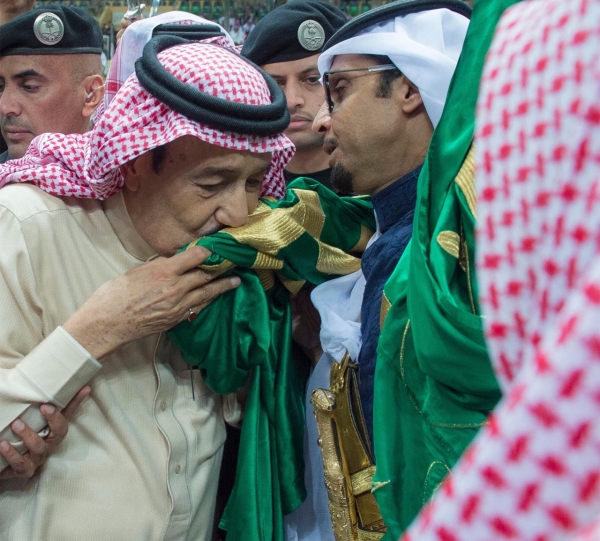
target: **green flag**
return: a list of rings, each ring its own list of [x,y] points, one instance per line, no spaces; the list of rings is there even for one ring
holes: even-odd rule
[[[451,83],[443,115],[434,133],[419,182],[413,234],[410,243],[385,287],[382,305],[382,332],[378,346],[374,399],[374,447],[376,466],[373,489],[388,530],[384,540],[396,540],[407,527],[447,474],[485,421],[501,395],[487,355],[478,303],[478,291],[474,268],[474,229],[476,217],[476,198],[472,144],[477,96],[484,60],[500,15],[517,0],[479,0],[475,6],[461,56]]]
[[[208,387],[220,394],[232,393],[250,382],[243,419],[236,481],[221,524],[232,541],[284,541],[283,516],[298,507],[305,498],[303,448],[305,387],[309,366],[291,358],[291,314],[289,291],[297,292],[306,280],[314,285],[360,269],[360,258],[351,253],[361,253],[375,228],[374,214],[368,198],[339,197],[316,181],[299,178],[289,185],[287,196],[279,201],[263,199],[244,227],[225,230],[194,242],[214,252],[205,265],[207,269],[222,268],[241,277],[240,287],[222,295],[201,312],[193,323],[183,322],[168,333],[170,339],[181,349],[184,359],[190,364],[199,368]]]

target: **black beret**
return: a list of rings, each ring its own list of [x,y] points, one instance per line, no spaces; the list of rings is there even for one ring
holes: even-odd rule
[[[270,12],[256,24],[255,28],[250,32],[241,50],[241,54],[259,66],[272,63],[292,61],[318,54],[323,51],[323,46],[328,39],[346,23],[347,19],[344,13],[336,7],[326,2],[319,0],[293,0]]]
[[[326,50],[339,43],[353,37],[362,31],[374,25],[396,17],[410,14],[420,12],[445,8],[460,14],[470,19],[471,9],[466,3],[461,0],[397,0],[397,1],[381,6],[358,16],[348,23],[331,37],[324,46],[323,50]]]
[[[21,15],[9,22],[0,26],[0,56],[15,55],[77,54],[102,54],[102,33],[98,22],[84,9],[59,5],[48,5],[41,8],[37,8]]]

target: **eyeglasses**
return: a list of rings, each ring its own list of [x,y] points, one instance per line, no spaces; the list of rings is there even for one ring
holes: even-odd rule
[[[397,70],[398,68],[393,64],[385,64],[381,65],[377,65],[365,68],[360,68],[341,70],[324,72],[323,76],[323,80],[326,92],[326,96],[328,109],[330,113],[333,112],[334,104],[331,95],[329,77],[332,75],[342,73],[358,71],[363,71],[376,73],[377,72],[392,70]]]

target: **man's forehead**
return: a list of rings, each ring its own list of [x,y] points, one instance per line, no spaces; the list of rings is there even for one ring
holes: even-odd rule
[[[334,71],[351,69],[356,68],[361,68],[370,66],[374,64],[373,59],[367,55],[359,54],[344,54],[335,56],[331,65],[328,71]]]
[[[62,73],[67,66],[70,66],[70,60],[67,55],[7,55],[0,58],[0,76],[4,78],[9,78],[24,73],[32,71],[44,76],[48,77]]]
[[[273,76],[279,76],[281,77],[297,75],[307,71],[313,70],[318,71],[317,65],[320,54],[317,54],[312,56],[291,61],[271,63],[261,66],[264,71]]]

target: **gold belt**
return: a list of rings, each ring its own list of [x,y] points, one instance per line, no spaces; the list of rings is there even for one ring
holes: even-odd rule
[[[312,393],[311,400],[316,418],[324,466],[325,482],[329,498],[329,507],[336,541],[379,541],[387,531],[375,498],[371,491],[372,479],[375,472],[375,466],[358,393],[357,365],[351,362],[347,353],[341,363],[334,363],[331,370],[330,389],[317,389]]]

